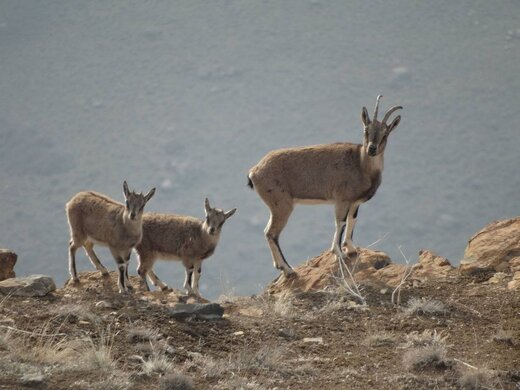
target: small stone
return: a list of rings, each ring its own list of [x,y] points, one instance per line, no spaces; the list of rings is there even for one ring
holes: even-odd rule
[[[321,337],[316,337],[312,338],[303,338],[303,342],[306,343],[314,343],[323,344],[323,338]]]
[[[177,303],[170,311],[170,316],[178,320],[184,320],[190,318],[205,320],[214,320],[222,318],[224,312],[224,308],[220,305],[216,303],[198,304],[191,304]]]
[[[236,336],[240,336],[244,335],[244,332],[242,331],[236,331],[238,332],[234,332],[233,335]]]
[[[32,374],[27,374],[23,375],[21,379],[21,383],[25,386],[30,387],[35,387],[42,388],[46,387],[46,385],[44,381],[44,377],[42,374],[30,373]]]
[[[39,296],[44,296],[51,292],[56,290],[56,285],[51,277],[43,275],[32,275],[27,277],[13,278],[5,280],[0,282],[0,293],[7,295],[30,297]]]

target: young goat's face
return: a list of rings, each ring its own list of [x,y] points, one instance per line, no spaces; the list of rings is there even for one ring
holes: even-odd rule
[[[141,193],[137,193],[133,191],[129,191],[126,181],[123,184],[124,193],[126,202],[126,212],[131,220],[135,220],[141,217],[144,210],[144,207],[146,204],[155,193],[155,188],[151,189],[145,196]]]
[[[381,122],[377,120],[377,116],[379,101],[382,96],[379,94],[374,113],[373,120],[370,120],[366,107],[363,107],[361,117],[364,128],[364,141],[363,145],[366,154],[373,157],[384,152],[386,145],[388,136],[392,130],[396,128],[400,121],[401,117],[397,116],[389,125],[386,122],[394,111],[403,107],[399,106],[395,106],[388,110]]]
[[[208,233],[212,235],[216,235],[220,234],[221,229],[225,221],[235,213],[236,208],[233,209],[225,213],[223,210],[211,207],[207,198],[205,200],[205,212],[206,214],[205,223],[207,227]]]

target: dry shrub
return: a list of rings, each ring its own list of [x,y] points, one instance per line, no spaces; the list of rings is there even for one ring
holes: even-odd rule
[[[410,370],[425,369],[431,368],[436,369],[443,369],[447,368],[451,365],[451,361],[447,359],[445,347],[440,345],[428,345],[430,346],[425,346],[413,348],[406,352],[403,358],[403,363],[406,368]]]
[[[159,353],[153,353],[150,357],[142,360],[142,369],[143,373],[148,374],[146,375],[155,374],[164,375],[168,373],[173,370],[173,365],[172,361],[163,354]]]
[[[99,324],[100,318],[88,310],[83,306],[79,304],[67,304],[56,308],[53,312],[56,320],[66,322],[75,323],[81,321],[87,321],[95,325]]]
[[[220,390],[266,390],[267,388],[259,384],[255,381],[247,378],[239,377],[233,377],[232,379],[224,381],[220,381],[215,387],[215,389]]]
[[[377,347],[392,346],[397,343],[397,339],[395,335],[389,332],[385,331],[379,331],[368,335],[365,339],[365,345],[372,347]]]
[[[129,341],[133,343],[146,342],[150,342],[158,340],[162,337],[161,336],[158,330],[154,329],[139,327],[131,328],[127,331],[127,336]]]
[[[428,298],[411,298],[405,311],[406,315],[417,315],[424,314],[431,315],[440,314],[444,314],[447,312],[447,308],[444,303],[434,299]]]
[[[493,389],[499,386],[497,375],[495,371],[484,369],[467,369],[462,372],[458,381],[461,388],[465,390],[476,390]]]
[[[306,376],[314,374],[316,370],[309,364],[299,364],[296,366],[289,365],[284,355],[284,351],[280,347],[272,346],[264,346],[255,352],[247,351],[242,351],[237,354],[230,354],[228,358],[224,359],[215,360],[210,357],[199,354],[193,354],[192,360],[185,362],[184,367],[187,370],[197,369],[203,377],[210,379],[221,378],[227,373],[248,373],[252,374],[267,373],[277,377]]]
[[[508,345],[514,345],[513,338],[513,332],[510,330],[506,330],[502,328],[500,328],[494,336],[493,334],[492,340],[498,343],[500,343]]]
[[[159,390],[192,390],[195,388],[191,379],[188,377],[178,372],[173,372],[163,377],[161,380]]]
[[[437,332],[436,330],[432,330],[426,329],[421,333],[414,331],[410,333],[405,336],[406,342],[400,347],[402,348],[417,347],[424,346],[439,345],[444,347],[446,346],[446,342],[449,336],[445,334],[445,331]]]

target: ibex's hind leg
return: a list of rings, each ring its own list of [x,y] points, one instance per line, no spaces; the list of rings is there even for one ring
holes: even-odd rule
[[[84,246],[86,252],[91,262],[95,267],[98,271],[100,271],[103,276],[107,276],[109,273],[106,267],[102,265],[99,259],[93,249],[94,244],[90,241],[86,241],[83,246]]]
[[[271,250],[273,261],[275,268],[283,271],[286,276],[294,274],[294,271],[286,260],[279,245],[279,237],[281,232],[287,223],[288,219],[292,212],[293,208],[292,203],[283,208],[271,209],[271,216],[265,231],[265,235]]]
[[[343,258],[343,254],[341,248],[341,243],[342,239],[345,229],[348,211],[349,211],[350,203],[346,202],[340,202],[335,204],[335,232],[331,248],[331,251],[342,258]]]
[[[163,291],[164,291],[168,290],[168,286],[160,280],[154,272],[153,270],[149,270],[147,274],[148,274],[148,276],[154,285],[154,286],[158,287]]]
[[[75,282],[79,282],[79,277],[78,279],[77,273],[75,259],[75,254],[78,247],[76,245],[72,239],[69,243],[69,272],[73,281]]]
[[[356,202],[351,204],[348,213],[346,234],[344,240],[343,245],[347,247],[347,256],[351,257],[352,256],[357,254],[357,250],[352,241],[354,229],[356,222],[358,214],[359,207],[361,203],[360,202]]]

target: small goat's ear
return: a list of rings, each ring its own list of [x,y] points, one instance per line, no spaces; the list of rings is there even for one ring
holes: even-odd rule
[[[364,126],[367,127],[370,123],[369,115],[367,110],[366,107],[363,107],[362,110],[361,119]]]
[[[389,133],[397,127],[400,122],[401,118],[401,116],[397,116],[391,123],[388,128],[388,133]]]
[[[127,199],[130,194],[130,192],[128,188],[128,183],[127,185],[126,179],[123,184],[124,195]]]
[[[226,220],[233,215],[235,214],[233,213],[235,213],[237,209],[235,208],[233,208],[233,209],[225,213],[225,218]]]
[[[205,201],[205,209],[206,213],[209,213],[211,209],[211,207],[208,199],[206,196]]]
[[[152,188],[145,196],[145,202],[148,202],[152,197],[155,194],[156,188]]]

